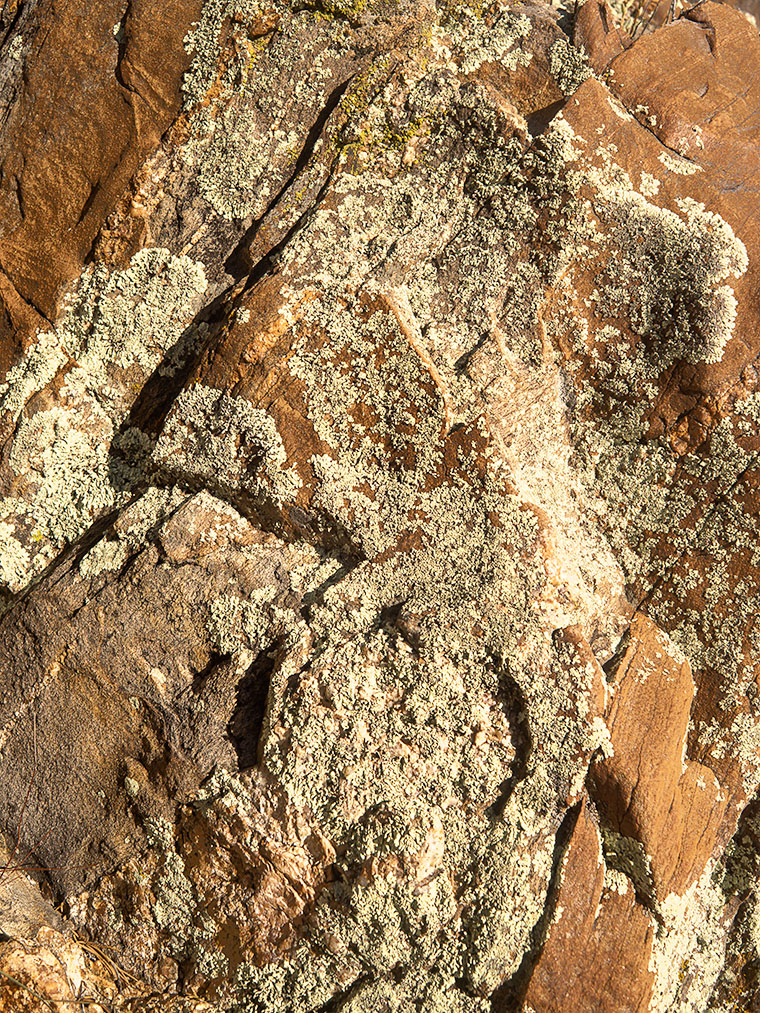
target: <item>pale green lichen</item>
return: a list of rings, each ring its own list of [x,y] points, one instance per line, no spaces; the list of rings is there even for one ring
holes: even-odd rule
[[[230,960],[221,950],[201,946],[194,952],[194,966],[196,973],[210,980],[228,977],[230,970]]]
[[[468,195],[431,171],[423,200],[400,178],[373,175],[372,158],[391,164],[379,145],[368,147],[369,169],[334,182],[337,213],[321,211],[286,250],[280,265],[288,285],[288,276],[321,293],[300,316],[289,367],[308,393],[308,416],[328,450],[312,457],[315,508],[339,522],[361,563],[313,604],[310,623],[321,640],[320,662],[301,672],[295,689],[275,673],[268,702],[274,716],[264,740],[264,761],[297,809],[313,812],[335,840],[350,846],[358,825],[372,807],[389,806],[413,827],[421,813],[437,813],[444,834],[444,869],[469,869],[463,895],[472,906],[459,933],[440,874],[434,908],[436,932],[448,937],[467,986],[488,992],[518,967],[544,906],[554,858],[557,801],[582,791],[590,753],[609,748],[608,732],[590,704],[594,671],[568,648],[548,648],[541,630],[594,617],[594,572],[605,549],[593,524],[566,527],[559,558],[568,557],[578,531],[586,552],[571,601],[547,598],[540,529],[524,505],[559,503],[553,484],[566,483],[600,520],[627,568],[635,574],[650,560],[643,530],[667,530],[691,508],[668,497],[676,463],[666,442],[642,445],[642,423],[634,409],[585,423],[594,398],[577,397],[571,412],[558,382],[551,412],[525,420],[525,433],[546,433],[547,453],[517,444],[509,463],[517,492],[499,486],[494,455],[484,454],[484,478],[472,485],[479,455],[463,452],[444,483],[436,483],[446,425],[456,421],[487,439],[467,407],[489,374],[456,372],[454,362],[472,346],[471,322],[498,318],[511,364],[545,396],[545,347],[534,337],[525,341],[525,320],[538,315],[529,295],[541,279],[557,278],[583,253],[606,254],[614,244],[624,277],[601,274],[586,331],[577,338],[584,352],[598,334],[608,345],[619,344],[621,331],[608,321],[625,315],[644,342],[631,355],[624,349],[598,367],[606,385],[621,400],[637,384],[653,386],[665,365],[681,357],[697,363],[719,359],[733,330],[732,309],[724,282],[746,269],[746,252],[726,223],[688,201],[669,211],[647,201],[658,189],[650,179],[639,194],[607,150],[608,162],[567,169],[585,155],[585,143],[559,118],[533,156],[531,184],[558,216],[546,229],[566,245],[556,257],[520,270],[474,217]],[[347,885],[343,911],[322,910],[316,919],[339,952],[330,959],[303,947],[287,968],[242,969],[237,980],[252,1009],[312,1009],[332,995],[319,978],[342,966],[344,982],[369,974],[366,995],[384,995],[387,967],[402,959],[424,977],[432,974],[431,954],[404,957],[425,937],[405,885],[383,879]],[[481,762],[474,747],[475,726],[445,727],[458,707],[446,697],[463,671],[473,694],[495,656],[509,658],[510,675],[522,694],[525,725],[536,744],[501,816],[491,824],[485,815],[486,787],[499,788],[508,753],[489,745]],[[505,204],[492,212],[529,236],[537,218],[517,172],[503,182],[514,157],[498,160],[470,187],[475,198],[501,185]],[[619,889],[633,878],[637,893],[654,902],[651,873],[639,842],[608,834],[609,881]],[[659,1003],[672,993],[668,962],[700,948],[673,897],[661,903],[671,941],[654,954]],[[458,288],[457,327],[435,318],[436,274],[429,262],[444,263],[454,233],[465,237],[453,252],[477,282]],[[400,607],[399,623],[423,650],[417,661],[395,634],[370,632],[384,610]],[[581,204],[562,205],[563,177],[594,187],[597,200],[567,229]],[[356,857],[402,853],[413,845],[373,829]],[[506,279],[526,297],[506,320],[498,297]],[[424,263],[402,292],[392,273],[408,262]],[[552,455],[566,425],[580,453]],[[186,456],[190,475],[212,474],[196,450]],[[417,519],[413,548],[396,548],[412,517]],[[726,483],[743,463],[734,454],[721,462]],[[214,415],[210,403],[192,425],[200,433]],[[362,294],[381,306],[362,316]],[[405,791],[413,781],[420,798],[411,806]],[[474,814],[466,822],[453,816],[470,804]],[[357,403],[367,407],[369,416],[349,411]],[[428,358],[418,350],[424,333]]]
[[[565,96],[571,96],[583,82],[593,75],[585,54],[582,49],[577,48],[561,37],[550,48],[548,53],[550,69],[560,89]]]
[[[474,1013],[487,1013],[491,1006],[487,1000],[469,996],[457,989],[451,976],[446,975],[438,986],[429,981],[418,990],[413,982],[382,979],[362,985],[341,1006],[341,1013],[375,1013],[379,1008],[391,1013]]]
[[[147,816],[142,820],[149,847],[157,853],[158,863],[151,877],[151,888],[155,899],[150,908],[151,918],[163,937],[165,951],[177,960],[192,960],[215,976],[218,969],[226,966],[224,953],[207,945],[214,935],[215,924],[204,908],[195,886],[189,877],[185,860],[178,850],[174,825],[162,817]]]
[[[187,498],[187,493],[177,487],[168,489],[152,487],[122,510],[114,523],[114,528],[118,536],[132,551],[143,547],[149,534],[155,532],[159,527]]]
[[[227,48],[233,51],[221,80],[221,93],[211,107],[199,110],[191,121],[193,133],[186,156],[196,164],[194,176],[201,193],[218,215],[234,220],[260,216],[292,173],[313,124],[339,82],[336,58],[342,49],[350,56],[350,33],[345,22],[305,10],[294,11],[283,4],[263,5],[257,2],[214,1],[204,4],[202,18],[185,41],[194,58],[183,84],[186,109],[197,103],[221,71],[220,35],[224,24],[229,37]],[[282,98],[284,81],[293,91],[298,113],[288,112]],[[278,30],[269,36],[256,27],[263,20],[268,24],[278,23]]]
[[[641,175],[641,179],[640,190],[644,197],[653,197],[658,194],[660,187],[660,182],[657,178],[642,170]]]
[[[165,819],[158,817],[148,817],[143,821],[149,844],[161,851],[162,863],[159,874],[153,884],[156,900],[152,910],[158,928],[170,933],[168,950],[178,955],[184,950],[186,938],[190,933],[198,903],[192,885],[185,874],[185,863],[175,849],[173,826]]]
[[[631,886],[631,882],[626,874],[616,869],[605,867],[604,888],[607,892],[614,892],[623,895],[627,894]]]
[[[205,147],[196,177],[201,193],[218,214],[230,219],[243,219],[249,216],[260,217],[273,195],[276,182],[271,171],[272,163],[286,153],[297,150],[304,139],[303,133],[296,130],[273,129],[270,135],[262,135],[259,115],[251,110],[237,110],[228,106],[215,126],[213,137]]]
[[[760,722],[755,715],[741,711],[735,717],[726,736],[733,754],[737,757],[742,776],[744,788],[748,796],[757,790],[758,780],[758,770],[760,766]]]
[[[241,964],[236,970],[232,983],[238,997],[230,1006],[231,1013],[270,1013],[317,1010],[333,997],[337,989],[335,960],[327,955],[315,955],[309,948],[303,947],[290,956],[286,963],[272,963],[262,966],[251,963]],[[347,982],[352,983],[359,975],[358,966]]]
[[[62,347],[59,332],[52,331],[39,334],[35,343],[20,362],[8,371],[0,388],[0,412],[10,414],[15,420],[31,396],[46,386],[67,362],[67,355]]]
[[[527,816],[528,828],[517,824],[518,832],[513,832],[489,842],[491,846],[481,860],[480,884],[472,893],[474,909],[467,926],[468,934],[462,956],[466,980],[474,991],[490,994],[501,980],[511,977],[518,968],[530,943],[531,933],[544,910],[551,875],[554,846],[553,828],[547,824],[541,833],[532,827]]]
[[[668,150],[664,150],[658,156],[659,160],[667,170],[678,175],[691,175],[703,171],[701,166],[683,157],[677,156]]]
[[[382,975],[407,962],[411,951],[438,937],[447,923],[455,917],[457,906],[451,881],[447,876],[438,876],[425,888],[415,881],[400,881],[380,875],[367,882],[354,880],[343,889],[334,890],[335,900],[340,904],[339,915],[324,909],[320,930],[334,936],[338,947],[348,945],[364,967],[374,976]]]
[[[651,861],[642,843],[637,839],[623,835],[607,826],[601,827],[605,866],[624,875],[633,885],[638,896],[649,906],[655,908],[657,900],[652,874]]]
[[[129,797],[133,798],[137,797],[140,791],[140,785],[138,781],[129,776],[124,778],[124,787],[126,792]]]
[[[195,24],[185,39],[185,47],[193,56],[192,63],[183,80],[184,105],[187,110],[203,99],[216,77],[221,53],[220,34],[222,26],[227,20],[243,25],[251,24],[264,10],[274,10],[274,5],[264,5],[258,0],[204,0],[200,21]]]
[[[165,352],[178,340],[186,325],[189,312],[207,287],[203,265],[186,256],[175,257],[166,249],[146,248],[135,254],[126,270],[110,273],[105,267],[98,267],[85,273],[58,331],[64,351],[80,366],[68,380],[70,384],[90,388],[98,381],[108,386],[109,378],[107,370],[118,366],[125,370],[137,364],[146,377],[157,366]]]
[[[733,912],[738,900],[740,905],[732,917],[725,948],[724,964],[706,1007],[710,1013],[738,1013],[751,1008],[757,987],[757,968],[760,961],[760,898],[758,894],[758,853],[757,846],[760,823],[755,808],[751,805],[742,814],[735,835],[728,845],[714,877],[724,894],[728,911]],[[683,976],[700,973],[699,965],[692,968],[688,960],[682,965]]]
[[[703,1013],[724,963],[726,936],[730,918],[726,910],[726,897],[715,882],[715,862],[710,862],[699,880],[693,883],[682,896],[671,894],[662,901],[660,908],[662,923],[653,942],[650,964],[655,980],[650,1009],[654,1013]],[[682,969],[686,965],[691,969],[688,976],[683,976]]]
[[[461,73],[466,75],[478,71],[484,63],[498,63],[508,69],[514,70],[519,66],[526,66],[532,58],[532,53],[521,50],[518,45],[520,40],[527,37],[532,32],[532,25],[529,19],[523,15],[508,12],[499,14],[491,25],[481,20],[465,21],[458,30],[453,30],[454,51],[459,55],[459,68]]]
[[[736,303],[730,286],[719,283],[732,276],[739,277],[747,271],[747,250],[721,216],[686,198],[676,201],[683,218],[676,213],[653,205],[629,187],[625,190],[610,186],[599,188],[599,197],[609,218],[605,240],[623,251],[623,257],[616,261],[614,275],[603,276],[595,298],[596,310],[600,317],[615,318],[625,313],[635,333],[659,338],[661,354],[658,369],[679,358],[710,363],[719,361],[733,331],[736,314]],[[637,287],[637,279],[646,283]]]
[[[735,306],[725,281],[747,270],[746,249],[727,224],[693,201],[680,200],[677,212],[660,209],[635,191],[628,176],[615,164],[613,147],[593,150],[564,127],[561,150],[552,142],[556,162],[567,165],[568,184],[593,186],[597,195],[558,236],[569,248],[556,265],[564,270],[559,289],[573,299],[574,288],[566,273],[574,257],[599,255],[615,237],[615,278],[600,271],[589,308],[595,312],[586,320],[573,309],[556,313],[548,333],[559,340],[576,330],[578,353],[591,354],[595,383],[584,382],[574,393],[571,429],[575,451],[572,461],[573,484],[589,515],[594,513],[631,581],[652,567],[662,574],[691,541],[690,514],[699,509],[698,499],[674,479],[678,468],[682,478],[690,474],[704,482],[706,467],[721,488],[729,489],[748,461],[738,450],[730,422],[725,421],[722,450],[715,445],[709,461],[695,455],[680,462],[667,441],[646,439],[647,425],[640,408],[658,390],[654,381],[678,357],[696,362],[718,360],[733,332]],[[655,597],[648,611],[666,624],[697,666],[705,659],[693,652],[699,642],[724,671],[735,672],[740,661],[736,636],[710,620],[710,635],[698,638],[695,632],[706,617],[682,613],[678,629]],[[628,318],[646,342],[630,349],[604,318]],[[723,518],[704,527],[701,540],[719,551]],[[740,532],[736,519],[731,526],[735,543],[750,544],[753,539],[749,517]],[[662,535],[669,539],[670,553],[659,561],[652,556]],[[737,632],[747,621],[741,606],[729,619]],[[723,584],[717,570],[708,593],[714,595]],[[569,364],[569,374],[580,368],[580,361]],[[713,437],[721,439],[720,426]]]
[[[147,462],[143,436],[132,430],[116,434],[147,376],[159,365],[165,352],[179,339],[206,286],[203,268],[187,257],[174,257],[165,249],[146,249],[137,253],[126,270],[109,273],[104,267],[86,269],[53,334],[43,335],[12,374],[2,407],[16,415],[38,386],[48,383],[65,362],[70,365],[53,405],[19,420],[10,448],[9,463],[14,477],[15,495],[0,500],[0,519],[15,535],[5,532],[6,551],[0,569],[9,579],[8,588],[20,591],[63,545],[79,536],[95,519],[128,498],[126,491],[142,476],[141,465]],[[18,552],[8,538],[19,540],[31,557],[29,564],[21,573]],[[116,441],[127,454],[126,460],[115,459],[111,451]]]
[[[104,539],[97,543],[81,560],[79,566],[80,572],[85,579],[97,576],[105,572],[111,572],[119,570],[128,557],[128,549],[125,543],[120,541],[112,541]]]
[[[273,418],[266,411],[252,407],[247,399],[232,397],[203,385],[197,385],[179,395],[155,449],[155,460],[170,473],[189,475],[204,482],[209,487],[232,493],[242,491],[254,498],[266,499],[278,504],[294,495],[302,483],[294,466],[286,467],[287,456]]]
[[[371,648],[346,644],[339,652],[329,649],[320,656],[320,678],[302,676],[297,697],[281,701],[287,680],[274,679],[270,699],[278,730],[265,739],[264,763],[300,810],[311,811],[337,842],[345,842],[347,861],[413,850],[420,847],[419,828],[434,815],[442,830],[439,876],[473,863],[474,886],[464,894],[473,913],[466,920],[466,942],[459,953],[465,975],[473,987],[487,991],[518,967],[532,929],[542,912],[552,864],[554,829],[551,810],[558,783],[569,793],[581,791],[585,772],[584,749],[595,750],[594,723],[587,699],[593,673],[567,649],[557,659],[557,682],[550,680],[555,698],[527,678],[522,690],[529,696],[524,721],[541,744],[503,813],[503,822],[492,824],[481,812],[508,774],[511,732],[494,705],[499,683],[477,689],[488,669],[461,659],[455,667],[440,657],[428,666],[399,643],[377,636]],[[403,903],[392,891],[372,900],[360,891],[352,920],[342,929],[355,946],[379,960],[384,950],[371,941],[384,924],[384,946],[406,951],[411,944],[383,905]],[[568,712],[568,690],[560,680],[568,671],[578,698]],[[381,813],[382,823],[366,823],[366,813]],[[357,852],[357,820],[364,827]],[[417,784],[413,803],[408,797],[410,783]],[[329,935],[342,937],[331,920]],[[329,692],[329,706],[320,703]],[[382,968],[369,962],[375,974]]]
[[[315,11],[223,0],[205,3],[202,18],[185,42],[195,58],[183,84],[187,109],[195,105],[216,79],[221,53],[219,38],[225,22],[231,31],[234,54],[222,78],[222,103],[198,111],[192,120],[194,136],[189,149],[197,167],[196,176],[201,193],[218,214],[233,220],[261,216],[293,168],[305,146],[310,125],[324,107],[328,97],[340,84],[340,58],[354,59],[351,34],[337,7]],[[517,45],[533,30],[528,17],[502,10],[486,22],[483,18],[448,21],[445,37],[449,45],[436,51],[436,62],[465,74],[475,73],[483,63],[497,63],[511,69],[528,64],[533,55]],[[385,121],[385,113],[371,103],[372,96],[390,72],[387,54],[382,53],[357,75],[340,106],[353,120],[347,134],[356,133],[359,144],[342,136],[337,146],[344,150],[365,148],[375,135],[383,146],[406,151],[416,135],[428,131],[435,120],[426,113],[397,129],[384,122],[373,122],[373,116]],[[294,92],[301,113],[286,125],[278,81],[295,81]],[[247,33],[263,18],[268,25],[277,21],[278,31],[251,42]],[[368,9],[380,18],[399,13],[391,5],[370,3]],[[420,38],[431,43],[431,32],[440,28],[428,11],[429,32],[420,27]],[[360,150],[358,160],[367,159],[367,150]],[[320,138],[313,152],[317,154],[323,142]],[[356,12],[357,3],[344,6]],[[293,206],[299,202],[294,188]],[[429,53],[421,63],[429,63]]]
[[[265,763],[286,788],[296,805],[309,807],[336,839],[346,838],[354,821],[374,805],[385,803],[408,813],[407,790],[410,778],[420,777],[422,794],[414,806],[422,811],[445,811],[444,825],[457,818],[461,805],[482,809],[497,798],[499,785],[508,777],[514,752],[509,726],[499,702],[498,676],[475,665],[467,665],[467,679],[452,665],[445,666],[451,681],[442,684],[438,674],[444,661],[421,663],[402,645],[379,633],[365,646],[332,648],[321,657],[320,676],[308,679],[293,702],[279,701],[279,681],[272,687],[280,725],[291,728],[306,750],[281,751],[278,735],[272,735],[264,744]],[[331,707],[319,707],[320,684],[330,677]],[[369,749],[369,728],[387,744],[379,753]],[[399,696],[398,705],[388,709],[387,701]],[[484,741],[476,745],[478,729],[484,730]],[[353,715],[350,723],[336,716],[341,713]],[[452,845],[459,836],[452,825]]]
[[[3,521],[0,525],[0,581],[7,587],[16,587],[23,586],[29,576],[31,559],[30,555],[15,535],[16,528],[13,524]]]
[[[387,312],[369,314],[358,333],[352,321],[359,304],[346,299],[345,289],[359,289],[372,266],[355,254],[378,235],[346,181],[341,213],[354,230],[345,253],[333,258],[331,279],[322,274],[305,280],[320,288],[340,277],[335,296],[328,291],[302,315],[306,335],[326,332],[326,347],[297,341],[290,367],[309,393],[309,414],[321,439],[334,449],[311,460],[317,480],[316,503],[350,532],[361,555],[369,560],[392,550],[411,512],[420,517],[419,532],[438,548],[429,556],[418,547],[376,567],[366,561],[325,597],[313,614],[318,629],[340,629],[347,642],[412,586],[415,598],[407,611],[423,615],[422,630],[432,635],[437,624],[446,630],[445,651],[457,645],[474,650],[463,623],[470,601],[446,597],[459,586],[477,587],[483,616],[483,576],[504,549],[469,563],[474,546],[465,532],[478,530],[477,545],[485,545],[472,502],[459,499],[456,490],[419,485],[419,477],[435,475],[437,447],[449,396],[455,414],[473,390],[447,366],[445,344],[435,345],[434,364],[442,380],[421,393],[421,367],[406,329],[418,340],[394,286],[366,285],[366,293],[384,299]],[[732,308],[723,281],[746,270],[746,250],[725,222],[684,200],[673,211],[660,208],[636,190],[610,156],[606,164],[574,170],[598,195],[587,221],[574,222],[565,251],[552,264],[536,266],[526,292],[548,271],[564,270],[580,248],[605,252],[614,241],[627,283],[603,276],[593,303],[606,341],[619,340],[620,331],[606,323],[622,306],[643,338],[654,341],[631,358],[623,352],[609,366],[609,387],[618,382],[621,399],[634,382],[652,385],[666,364],[682,358],[696,362],[718,360],[733,330]],[[539,814],[550,808],[558,777],[567,777],[567,792],[581,791],[585,773],[584,750],[605,747],[606,729],[594,714],[571,709],[566,728],[560,716],[573,698],[566,681],[534,687],[516,662],[514,676],[526,697],[526,722],[545,747],[516,789],[503,815],[510,833],[490,847],[500,858],[473,906],[466,957],[468,981],[486,991],[518,965],[530,933],[541,912],[551,867],[554,836]],[[616,544],[631,572],[639,572],[648,546],[634,534],[650,524],[664,532],[674,524],[667,488],[675,472],[672,451],[665,443],[642,447],[642,426],[633,410],[583,428],[584,401],[578,398],[574,435],[589,452],[587,472],[581,455],[567,466],[579,495],[597,509],[604,530],[618,522],[624,536]],[[336,833],[346,818],[346,806],[329,801],[355,789],[361,752],[351,751],[342,723],[305,706],[301,716],[288,704],[293,740],[305,748],[305,762],[324,773],[311,781],[291,770],[268,743],[268,758],[299,805],[315,807]],[[584,143],[559,119],[544,142],[558,178],[531,180],[533,187],[545,186],[551,201],[566,164],[583,156]],[[653,903],[652,879],[640,843],[618,837],[608,840],[608,855],[634,879],[637,891]],[[321,246],[333,243],[329,214],[324,214],[286,250],[284,267],[318,261]],[[538,453],[520,464],[520,492],[528,501],[551,502],[546,465]],[[430,200],[426,209],[406,203],[416,254],[437,248],[430,225],[445,204]],[[431,283],[424,269],[408,284],[407,303],[429,336],[446,332],[428,316]],[[517,575],[503,574],[498,594],[531,644],[530,605],[511,596]],[[374,219],[393,229],[393,200],[404,188],[400,179],[375,190]],[[452,828],[446,832],[446,848],[460,859],[472,845]],[[514,655],[514,635],[489,616],[490,634]],[[370,403],[375,414],[371,424],[347,416],[345,405]],[[474,277],[504,276],[495,256],[478,264]],[[578,731],[577,765],[568,764],[573,727]],[[330,769],[351,769],[348,781],[330,783]],[[693,301],[680,316],[670,313],[686,292]],[[451,221],[460,222],[459,197],[445,208]],[[723,458],[726,482],[743,463]],[[391,470],[387,461],[401,460],[409,453],[415,465]],[[579,667],[578,686],[590,693],[591,676]],[[408,779],[383,773],[388,790]],[[659,988],[667,990],[663,959],[658,958]],[[541,355],[531,350],[525,366],[539,368]],[[575,662],[563,657],[560,667],[564,681]],[[677,922],[672,899],[665,902],[665,917]],[[365,193],[375,184],[367,170],[362,177]],[[509,498],[500,493],[493,502],[502,512]],[[372,349],[386,348],[381,365],[373,359]],[[405,686],[402,667],[394,660],[394,676]],[[642,500],[642,467],[646,469],[647,496]],[[641,286],[628,313],[633,282]],[[438,225],[444,243],[454,230]],[[355,715],[357,704],[353,700],[341,708]],[[515,313],[515,332],[527,315]],[[438,589],[434,605],[427,584]],[[589,530],[590,559],[596,540]],[[519,541],[530,543],[527,525]],[[658,188],[645,180],[650,197]],[[340,672],[350,667],[341,655]],[[522,227],[533,225],[527,212]]]
[[[231,654],[245,646],[249,649],[259,652],[270,646],[274,635],[272,619],[266,607],[279,591],[275,586],[252,592],[247,601],[229,595],[212,601],[208,623],[208,631],[213,647],[223,653]]]

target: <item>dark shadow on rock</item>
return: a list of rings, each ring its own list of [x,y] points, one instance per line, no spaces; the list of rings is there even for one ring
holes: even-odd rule
[[[566,104],[567,99],[561,99],[541,109],[536,110],[531,114],[527,118],[528,129],[533,137],[543,134],[548,128],[554,118],[562,109]]]
[[[247,670],[237,685],[235,708],[228,724],[228,731],[238,757],[239,770],[245,770],[255,766],[260,762],[260,743],[271,678],[276,666],[277,653],[276,647],[269,651],[261,653]]]
[[[500,674],[500,701],[509,723],[511,737],[515,751],[515,755],[509,776],[499,785],[497,798],[486,811],[487,815],[494,819],[498,819],[502,817],[509,799],[517,784],[527,776],[529,771],[529,761],[533,747],[527,716],[527,702],[520,686],[507,670],[503,669]]]

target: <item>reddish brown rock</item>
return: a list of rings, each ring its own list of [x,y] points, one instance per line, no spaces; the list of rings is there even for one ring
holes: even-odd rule
[[[702,872],[715,847],[726,804],[718,782],[710,768],[686,759],[686,741],[694,688],[690,665],[651,621],[639,615],[631,626],[629,646],[612,675],[612,698],[608,718],[613,753],[594,765],[589,776],[593,794],[602,815],[618,834],[639,842],[654,896],[664,899],[671,892],[681,895]]]
[[[650,918],[638,903],[632,885],[623,878],[611,885],[605,881],[605,869],[598,824],[587,802],[583,800],[563,860],[553,916],[541,954],[532,972],[524,1001],[524,1009],[544,1013],[563,1013],[571,1008],[596,1013],[644,1013],[648,1010],[653,981],[649,966],[649,956],[654,929]]]
[[[607,0],[588,0],[577,9],[573,30],[573,42],[587,54],[589,63],[598,74],[603,75],[613,60],[632,44],[631,38],[617,23]]]
[[[507,100],[518,115],[523,118],[532,134],[538,134],[544,130],[563,102],[564,94],[552,66],[552,48],[558,45],[562,47],[565,43],[565,34],[560,28],[554,11],[531,3],[525,5],[526,15],[530,17],[533,27],[529,37],[521,42],[521,50],[531,58],[512,67],[511,63],[487,62],[478,69],[478,78],[493,90],[491,94],[498,107],[503,107]]]
[[[573,46],[567,16],[533,4],[463,9],[427,3],[330,4],[110,10],[44,5],[22,11],[13,50],[0,49],[0,120],[7,114],[0,246],[10,379],[2,388],[3,450],[0,473],[2,827],[46,868],[46,887],[78,932],[107,946],[171,1008],[198,995],[225,1011],[487,1010],[520,995],[524,1012],[704,1009],[731,994],[729,978],[760,924],[751,805],[759,782],[757,453],[758,247],[751,179],[756,167],[751,72],[760,57],[743,15],[711,3],[629,45],[607,6],[591,0],[578,11]],[[31,881],[4,906],[34,929],[51,911]],[[56,312],[56,296],[92,254],[66,310],[34,346],[19,331]],[[65,65],[57,61],[63,35],[83,40]],[[66,165],[45,149],[50,134],[63,143]],[[676,151],[687,126],[703,146]]]
[[[181,78],[189,60],[182,41],[201,7],[193,0],[173,4],[170,11],[145,17],[139,4],[128,9],[114,1],[94,8],[87,3],[39,4],[20,42],[23,76],[4,110],[0,158],[0,267],[20,298],[47,319],[54,316],[60,291],[78,275],[101,226],[135,173],[154,148],[179,111]]]
[[[36,333],[46,325],[46,319],[23,299],[9,279],[0,272],[0,356],[0,370],[4,376],[7,371],[26,349]]]
[[[748,21],[727,5],[705,0],[659,31],[642,37],[634,48],[615,59],[610,83],[617,96],[644,122],[667,147],[709,170],[715,188],[726,193],[731,189],[734,202],[750,210],[752,180],[756,173],[759,120],[757,96],[759,88],[752,69],[760,56],[760,38]]]

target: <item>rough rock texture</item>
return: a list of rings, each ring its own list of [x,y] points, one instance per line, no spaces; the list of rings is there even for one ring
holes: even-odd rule
[[[159,7],[136,0],[5,0],[0,9],[0,824],[0,1011],[72,1010],[258,1013],[738,1013],[760,1003],[760,537],[760,304],[760,39],[751,15],[709,0],[650,31],[632,9],[592,0],[573,10],[527,2],[457,5],[437,0],[176,0]]]

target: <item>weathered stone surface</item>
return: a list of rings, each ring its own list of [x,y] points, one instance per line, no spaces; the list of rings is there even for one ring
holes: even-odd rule
[[[585,801],[581,805],[562,865],[562,872],[553,918],[542,953],[533,971],[525,998],[526,1008],[555,1013],[569,1009],[645,1011],[649,1008],[653,979],[649,966],[653,927],[650,919],[638,904],[630,882],[625,875],[606,868],[598,824]]]
[[[653,905],[671,892],[680,895],[699,877],[715,847],[717,834],[727,804],[712,769],[686,759],[686,739],[694,689],[690,667],[682,653],[649,620],[639,616],[630,627],[629,646],[614,674],[613,698],[607,718],[613,753],[594,766],[589,785],[606,823],[607,862],[617,859],[643,896]]]
[[[85,2],[18,4],[19,30],[5,40],[4,85],[0,108],[0,268],[21,299],[49,319],[54,315],[60,290],[79,274],[101,224],[138,168],[155,147],[179,110],[181,77],[189,61],[183,45],[184,36],[200,9],[198,2],[180,0],[158,15],[141,4],[110,1],[94,6]]]
[[[632,40],[626,31],[618,24],[607,0],[591,0],[578,8],[573,27],[573,44],[586,53],[590,66],[599,74],[605,74],[613,60],[620,56],[631,44]]]
[[[0,845],[0,858],[2,862],[0,869],[0,931],[6,937],[32,937],[43,927],[63,929],[63,920],[50,903],[43,898],[36,883],[32,881],[26,871],[29,867],[27,850],[16,840],[10,846]]]
[[[232,1],[94,7],[41,2],[0,7],[0,495],[0,826],[17,847],[0,882],[0,1010],[66,1008],[252,1013],[487,1013],[723,1013],[758,1001],[752,975],[760,962],[758,637],[758,277],[756,87],[760,41],[745,15],[709,0],[656,31],[622,30],[611,5],[591,0],[574,12],[539,5]]]
[[[149,995],[145,990],[134,992],[141,984],[115,965],[106,952],[97,946],[68,939],[50,928],[39,930],[35,939],[18,938],[0,943],[0,975],[4,979],[0,991],[0,1012],[7,1013],[65,1013],[73,1007],[86,1008],[95,1013],[117,1010],[122,1013],[213,1013],[214,1008],[210,1003],[191,998]]]

